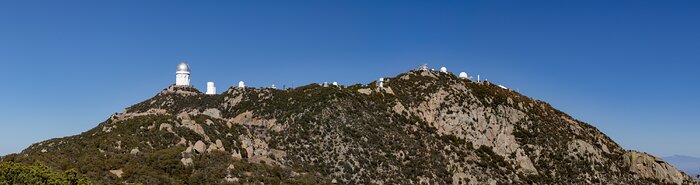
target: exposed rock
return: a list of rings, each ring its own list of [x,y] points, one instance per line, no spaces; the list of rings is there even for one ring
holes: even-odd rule
[[[200,140],[198,141],[194,144],[193,150],[198,153],[204,153],[206,150],[206,145]]]
[[[215,142],[217,148],[223,151],[225,150],[225,148],[221,140],[217,139]]]
[[[187,128],[204,137],[205,139],[205,141],[210,141],[210,140],[209,136],[205,133],[204,129],[201,125],[197,123],[193,120],[183,120],[181,125]]]
[[[668,183],[681,184],[685,182],[696,182],[688,176],[674,167],[668,164],[661,159],[657,157],[650,155],[646,153],[635,151],[628,151],[623,157],[625,164],[629,166],[630,171],[639,175],[644,178],[658,179],[664,183]]]
[[[240,180],[236,177],[234,177],[229,174],[229,175],[226,176],[225,179],[226,182],[233,183],[237,182]]]
[[[234,150],[233,152],[232,150],[232,158],[237,159],[242,159],[242,155],[241,154],[238,150]]]
[[[172,125],[167,123],[162,123],[161,125],[160,123],[159,130],[165,130],[169,132],[174,133],[172,129]]]
[[[187,140],[184,138],[180,138],[180,141],[175,145],[184,146],[187,144]]]
[[[221,111],[215,108],[208,108],[210,109],[206,109],[203,113],[203,114],[214,118],[219,118],[219,119],[223,118],[221,116]]]
[[[109,172],[115,175],[120,178],[122,177],[123,171],[122,169],[118,169],[114,170],[109,170]]]
[[[130,154],[134,155],[139,153],[140,152],[138,148],[135,148],[131,150],[130,153]]]
[[[181,161],[182,164],[186,166],[190,166],[193,165],[193,160],[190,158],[182,158]]]
[[[358,89],[357,91],[360,93],[368,95],[371,94],[372,90],[368,88],[364,88],[366,89]]]

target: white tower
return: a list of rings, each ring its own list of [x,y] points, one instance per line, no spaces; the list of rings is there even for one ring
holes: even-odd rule
[[[214,82],[207,82],[207,89],[206,94],[211,95],[217,94],[216,93],[216,88],[214,84]]]
[[[190,69],[189,65],[184,62],[182,62],[177,66],[176,77],[176,86],[190,86]]]
[[[379,88],[383,88],[384,86],[384,78],[379,78],[378,82],[377,80],[377,85]]]
[[[447,68],[445,67],[441,67],[440,70],[440,72],[445,73],[447,73]]]
[[[245,88],[245,83],[243,81],[239,81],[238,86],[240,88]]]
[[[459,74],[459,78],[464,79],[468,79],[468,76],[466,72],[462,72]]]

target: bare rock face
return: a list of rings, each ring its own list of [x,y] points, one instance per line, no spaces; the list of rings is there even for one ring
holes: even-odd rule
[[[221,111],[217,109],[213,108],[208,108],[210,109],[206,109],[203,113],[205,115],[215,118],[221,118]]]
[[[165,89],[160,92],[159,94],[176,94],[188,96],[193,96],[202,94],[200,91],[193,87],[187,87],[172,85]]]
[[[199,153],[204,153],[206,150],[206,144],[200,140],[198,141],[194,144],[193,150]]]
[[[192,158],[183,158],[182,157],[181,162],[184,166],[189,166],[193,165],[193,161]]]
[[[629,166],[630,171],[644,178],[657,179],[664,183],[681,184],[688,181],[694,181],[685,174],[674,167],[668,164],[661,159],[657,157],[642,152],[636,151],[628,151],[623,157],[625,164]]]
[[[160,123],[159,130],[164,130],[170,132],[170,133],[174,133],[172,129],[172,125],[167,123],[162,123],[161,125]]]
[[[110,170],[108,171],[116,176],[121,178],[123,173],[123,170],[121,169],[118,169],[114,170]]]

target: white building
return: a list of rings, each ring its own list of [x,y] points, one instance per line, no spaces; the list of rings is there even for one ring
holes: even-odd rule
[[[273,84],[269,87],[272,89],[277,89],[277,88],[275,84]]]
[[[379,88],[383,88],[384,86],[384,78],[379,78],[378,82],[377,80],[377,85]]]
[[[423,64],[419,66],[418,70],[423,71],[428,71],[428,65],[427,64]]]
[[[239,81],[238,86],[240,88],[245,88],[246,87],[244,81]]]
[[[332,85],[337,86],[338,86],[338,83],[336,82],[332,82]]]
[[[176,86],[190,86],[190,69],[189,65],[184,62],[182,62],[177,66],[176,77]]]
[[[440,72],[445,73],[447,73],[447,68],[445,67],[441,67],[440,70]]]
[[[468,79],[469,78],[466,72],[462,72],[459,74],[459,78],[464,79]]]
[[[205,94],[211,95],[215,95],[216,93],[216,88],[214,84],[214,82],[207,82],[207,90]]]

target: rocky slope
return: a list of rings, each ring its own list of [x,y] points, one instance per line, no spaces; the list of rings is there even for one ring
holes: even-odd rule
[[[594,127],[573,118],[547,104],[486,82],[477,83],[446,73],[426,71],[411,71],[385,80],[385,88],[378,88],[374,84],[324,87],[314,84],[286,90],[242,88],[231,88],[221,95],[205,95],[193,88],[171,86],[152,98],[128,108],[122,113],[116,114],[93,129],[79,135],[49,140],[32,145],[21,153],[6,156],[1,160],[29,163],[39,162],[50,167],[63,170],[75,168],[99,184],[127,183],[204,184],[248,183],[285,184],[530,184],[574,183],[650,184],[696,184],[691,178],[658,158],[637,151],[626,151]]]

